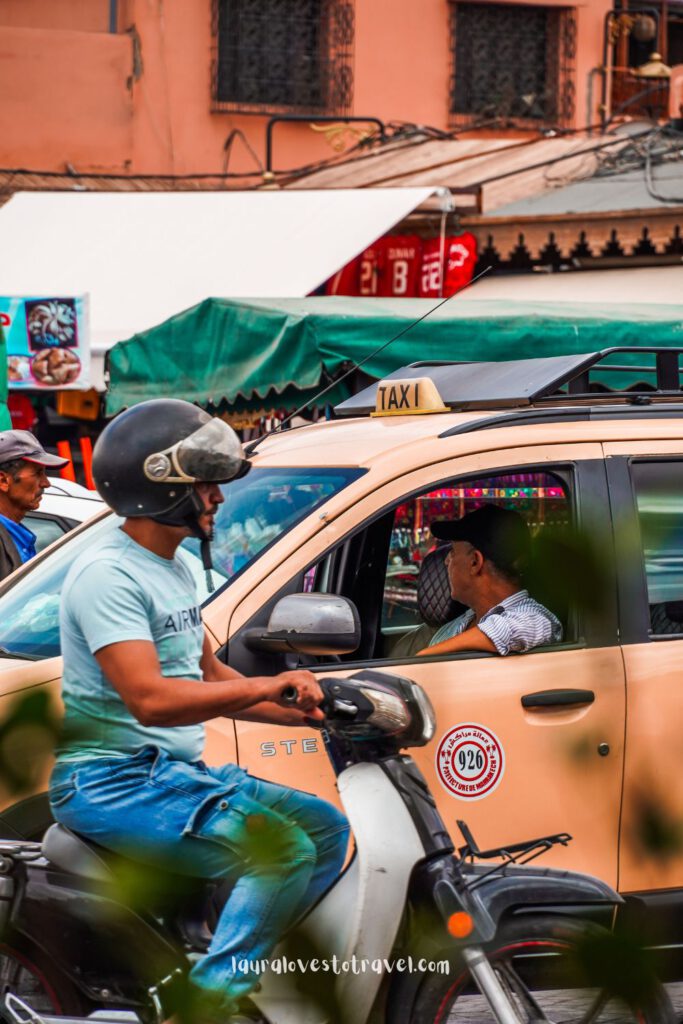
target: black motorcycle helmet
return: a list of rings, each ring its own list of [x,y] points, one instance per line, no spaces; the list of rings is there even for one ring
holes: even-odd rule
[[[154,399],[135,405],[119,415],[104,429],[94,448],[92,468],[96,487],[103,500],[118,514],[125,517],[147,517],[166,525],[187,526],[202,542],[202,556],[206,569],[210,568],[209,538],[199,525],[199,518],[205,509],[194,485],[200,482],[224,483],[242,476],[249,470],[250,464],[243,456],[242,446],[236,434],[227,424],[188,402],[175,399]]]

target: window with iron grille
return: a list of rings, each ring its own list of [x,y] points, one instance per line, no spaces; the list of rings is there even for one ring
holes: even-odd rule
[[[354,33],[354,11],[352,2],[341,0],[213,0],[214,20],[214,106],[219,109],[251,111],[277,111],[346,113],[350,107],[352,95],[352,56]]]
[[[496,118],[520,120],[565,126],[571,123],[574,111],[574,65],[576,37],[575,15],[573,9],[501,3],[453,2],[451,6],[451,48],[453,67],[451,83],[450,110],[455,120],[485,120]]]

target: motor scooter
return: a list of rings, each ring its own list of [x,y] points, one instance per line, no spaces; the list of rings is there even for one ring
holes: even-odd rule
[[[628,984],[616,992],[595,967],[595,951],[603,949],[622,898],[605,883],[584,874],[537,867],[524,862],[571,838],[564,833],[481,852],[463,822],[464,845],[458,853],[423,776],[405,749],[429,743],[435,732],[434,710],[422,688],[408,678],[364,670],[346,678],[323,679],[324,741],[355,841],[355,851],[344,872],[259,969],[258,984],[244,1013],[257,1024],[449,1024],[545,1022],[673,1024],[674,1016],[666,993],[643,962],[628,967]],[[177,1009],[190,964],[208,948],[211,903],[225,897],[214,883],[163,876],[156,872],[139,900],[122,898],[121,878],[132,865],[57,824],[48,829],[42,844],[0,841],[0,979],[4,1021],[24,1024],[160,1024]],[[299,964],[298,948],[314,952]]]

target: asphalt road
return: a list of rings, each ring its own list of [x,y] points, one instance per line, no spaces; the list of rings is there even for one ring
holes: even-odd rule
[[[556,1024],[578,1024],[591,1001],[590,993],[580,994],[568,991],[564,993],[557,993],[539,1000],[546,1015]],[[466,998],[458,1008],[442,1024],[491,1024],[490,1013],[481,996],[472,996]],[[621,1007],[610,1003],[601,1013],[595,1024],[635,1024],[636,1019]],[[683,982],[667,986],[667,990],[674,1006],[679,1022],[683,1022]]]

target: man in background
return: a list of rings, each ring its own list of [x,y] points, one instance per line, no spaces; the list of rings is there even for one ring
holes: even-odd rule
[[[62,469],[68,461],[45,451],[33,434],[25,430],[10,430],[0,432],[0,581],[35,555],[35,535],[22,522],[28,512],[37,510],[44,492],[48,487],[47,468]]]

